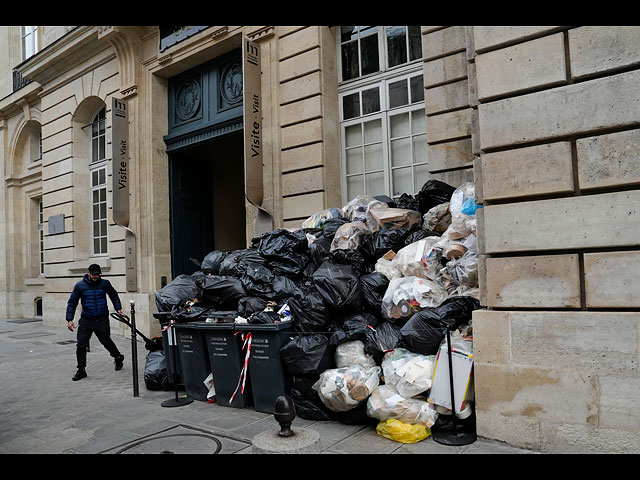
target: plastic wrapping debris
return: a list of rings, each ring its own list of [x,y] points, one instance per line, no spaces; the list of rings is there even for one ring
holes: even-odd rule
[[[424,308],[439,306],[447,297],[447,292],[439,285],[434,282],[427,279],[413,276],[405,276],[407,277],[395,278],[391,280],[382,301],[382,313],[384,317],[396,321],[405,320],[409,318],[417,311]]]
[[[478,206],[475,202],[475,185],[470,182],[466,182],[455,189],[451,196],[449,209],[451,214],[453,220],[461,215],[475,215],[475,212]]]
[[[364,348],[364,343],[359,340],[353,340],[342,343],[336,347],[335,354],[335,366],[339,368],[354,365],[360,365],[364,367],[373,367],[377,365],[373,357],[365,353]]]
[[[325,370],[320,376],[319,380],[311,387],[318,392],[320,398],[327,408],[333,411],[340,412],[348,411],[361,404],[366,401],[370,394],[379,384],[381,368],[378,366],[367,368],[357,365],[352,366]]]
[[[446,266],[447,270],[456,286],[475,287],[478,285],[478,259],[476,253],[468,251],[459,258],[454,258],[447,263]]]
[[[476,298],[465,296],[450,296],[436,308],[426,308],[414,314],[400,329],[403,343],[410,351],[427,355],[435,355],[446,334],[446,324],[452,331],[471,320],[473,311],[480,308],[480,303]]]
[[[441,238],[433,236],[418,241],[406,246],[399,250],[394,258],[394,263],[399,272],[404,276],[415,276],[423,278],[429,278],[427,268],[423,260],[430,252],[432,248]]]
[[[334,367],[334,355],[335,349],[329,343],[329,339],[326,335],[318,333],[312,333],[308,334],[300,334],[295,336],[287,343],[280,348],[280,355],[284,364],[290,373],[294,376],[317,379],[323,372]]]
[[[402,422],[394,418],[389,419],[379,423],[376,427],[376,432],[381,436],[400,443],[410,444],[419,442],[429,437],[431,433],[429,429],[419,424],[410,424]]]
[[[411,352],[403,348],[396,348],[391,352],[387,353],[384,358],[381,365],[384,377],[385,384],[394,386],[402,397],[410,398],[427,391],[432,386],[435,355],[424,355]]]
[[[310,228],[322,228],[328,219],[333,219],[341,217],[341,209],[335,208],[329,208],[310,216],[309,218],[302,223],[301,228],[305,229]]]
[[[435,232],[442,233],[448,228],[451,223],[452,218],[449,209],[449,201],[435,206],[423,215],[423,229],[427,229]]]
[[[420,226],[422,219],[420,212],[418,211],[396,208],[373,208],[369,210],[369,214],[377,224],[378,228],[387,229],[403,228],[409,231]]]
[[[392,261],[395,256],[395,252],[390,252],[394,255],[386,255],[378,259],[374,267],[374,271],[380,273],[386,277],[389,281],[395,278],[398,278],[402,276],[400,272],[396,267],[395,263]]]
[[[345,205],[342,209],[342,216],[352,222],[359,221],[365,223],[370,230],[374,231],[378,229],[377,223],[370,215],[370,210],[378,208],[388,208],[387,204],[375,198],[364,195],[359,195],[354,198]]]
[[[192,276],[183,274],[178,276],[172,281],[160,290],[156,292],[155,297],[156,305],[159,312],[170,312],[174,306],[179,304],[187,300],[192,300],[200,296],[200,290],[196,284],[196,279]]]
[[[429,428],[434,425],[437,417],[436,407],[425,400],[420,398],[408,398],[400,394],[394,385],[382,384],[375,389],[367,400],[367,414],[371,417],[383,421],[394,419],[409,425],[420,425],[424,427]]]
[[[357,249],[361,247],[367,238],[372,232],[366,224],[360,221],[354,221],[340,226],[335,233],[330,247],[330,251],[333,251],[337,249]]]
[[[316,289],[323,299],[326,305],[332,309],[332,314],[344,317],[357,312],[361,309],[363,302],[362,294],[357,270],[351,264],[339,264],[327,259],[313,274],[313,283]]]

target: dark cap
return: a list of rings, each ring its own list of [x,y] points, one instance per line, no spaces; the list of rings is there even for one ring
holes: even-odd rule
[[[88,272],[95,275],[96,274],[100,274],[101,276],[101,269],[99,265],[97,264],[91,264],[88,268]]]

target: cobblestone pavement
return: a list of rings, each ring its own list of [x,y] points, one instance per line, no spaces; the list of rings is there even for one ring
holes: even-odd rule
[[[64,328],[43,326],[43,321],[0,319],[0,399],[3,407],[0,411],[0,453],[28,454],[33,453],[119,454],[126,453],[195,453],[252,454],[252,437],[267,430],[278,430],[279,426],[272,415],[258,412],[250,408],[239,409],[196,401],[181,407],[167,408],[160,405],[166,400],[175,398],[175,392],[147,390],[143,379],[145,360],[148,353],[141,339],[137,342],[138,362],[138,396],[134,396],[132,349],[131,338],[114,332],[112,337],[125,356],[125,367],[119,371],[114,370],[113,360],[94,336],[91,340],[91,350],[88,354],[87,378],[74,383],[71,378],[75,372],[75,334]],[[519,454],[532,452],[482,438],[469,445],[457,447],[441,445],[429,438],[414,444],[403,444],[381,437],[372,426],[348,425],[332,421],[308,421],[297,417],[293,424],[292,429],[311,429],[319,432],[321,452],[338,454],[443,453],[475,454],[479,453]]]

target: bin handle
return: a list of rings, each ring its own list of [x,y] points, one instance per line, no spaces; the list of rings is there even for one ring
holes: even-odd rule
[[[252,332],[241,333],[241,338],[243,342],[242,350],[246,350],[245,358],[242,369],[239,376],[238,383],[234,392],[230,399],[229,403],[232,402],[241,384],[242,385],[241,392],[243,395],[244,391],[245,385],[248,368],[248,363],[251,351],[252,336]],[[239,332],[234,333],[238,334]]]

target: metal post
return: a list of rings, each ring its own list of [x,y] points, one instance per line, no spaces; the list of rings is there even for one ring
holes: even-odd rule
[[[177,365],[176,355],[177,343],[177,337],[175,333],[174,321],[171,321],[168,331],[168,335],[173,363],[173,378],[175,390],[175,398],[166,400],[161,403],[161,407],[178,407],[187,405],[193,402],[193,400],[187,396],[180,397],[178,396]]]
[[[133,384],[133,391],[134,397],[139,397],[138,367],[136,331],[135,316],[135,302],[132,298],[130,301],[131,309],[131,326],[132,358]]]
[[[454,386],[454,382],[451,339],[450,330],[450,326],[445,322],[440,322],[446,326],[447,353],[449,374],[450,391],[451,399],[452,431],[440,431],[432,432],[432,437],[434,441],[440,444],[455,446],[460,446],[469,444],[475,442],[477,438],[475,428],[471,431],[459,430],[457,425]]]

